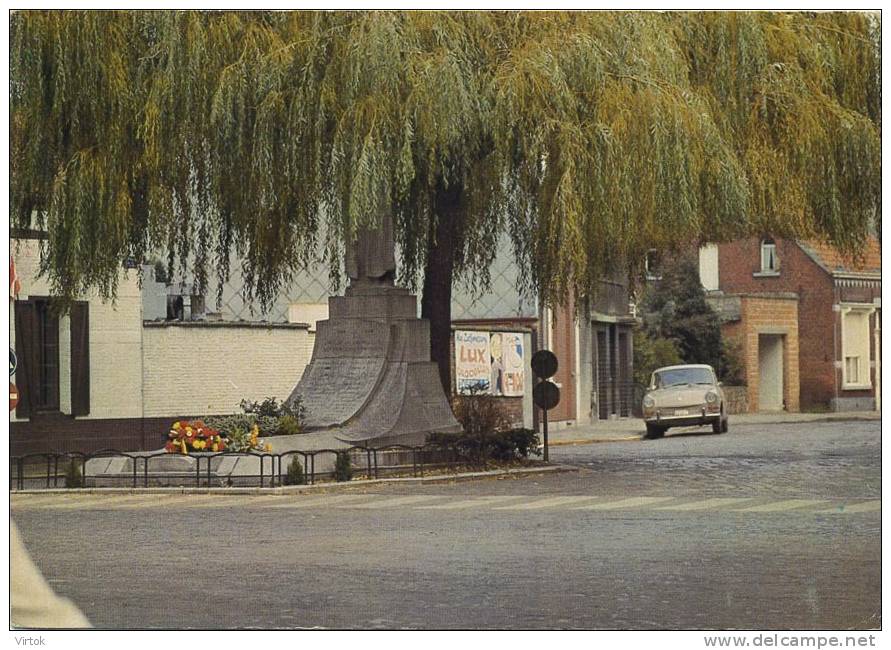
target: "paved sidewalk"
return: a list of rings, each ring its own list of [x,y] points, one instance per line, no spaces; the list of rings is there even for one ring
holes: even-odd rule
[[[611,442],[641,439],[645,429],[643,421],[638,418],[627,418],[608,421],[599,421],[595,423],[564,426],[551,424],[549,428],[549,445],[583,444],[593,442]],[[881,420],[880,412],[859,411],[853,412],[804,413],[789,413],[783,412],[730,415],[731,430],[737,425],[782,424],[805,422],[842,421],[859,420]]]

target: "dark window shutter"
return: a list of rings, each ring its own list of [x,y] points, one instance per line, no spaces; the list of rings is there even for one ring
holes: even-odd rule
[[[16,416],[20,418],[28,418],[34,410],[36,403],[36,392],[38,384],[39,360],[39,352],[36,338],[38,330],[36,304],[29,301],[16,301],[14,309],[15,317],[15,346],[17,358],[16,385],[19,391],[20,397],[16,410]]]
[[[77,302],[72,305],[70,316],[71,346],[71,401],[72,415],[78,416],[90,414],[90,373],[89,340],[89,308],[87,302]]]

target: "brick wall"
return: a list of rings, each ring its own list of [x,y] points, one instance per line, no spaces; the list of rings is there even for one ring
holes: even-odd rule
[[[759,277],[755,275],[760,269],[760,239],[754,238],[719,245],[720,289],[726,293],[775,293],[790,292],[798,295],[798,346],[800,389],[800,407],[805,410],[819,406],[828,405],[836,390],[834,358],[835,314],[832,309],[833,299],[833,279],[807,256],[794,241],[776,240],[779,263],[779,275],[774,277]],[[760,304],[753,304],[749,307],[751,315],[764,321],[766,314],[757,315]]]
[[[144,374],[144,394],[145,416],[152,417],[183,413],[222,414],[238,412],[241,399],[261,400],[267,397],[286,399],[296,385],[310,359],[314,338],[304,325],[196,322],[170,323],[146,323],[144,330],[145,361]]]
[[[759,364],[759,336],[763,334],[781,334],[783,338],[783,400],[787,411],[796,412],[800,410],[800,367],[798,301],[793,298],[766,298],[744,297],[742,301],[742,348],[748,392],[747,397],[749,411],[760,411],[759,398],[760,381]]]
[[[576,321],[574,317],[574,306],[570,300],[568,305],[555,308],[552,312],[551,334],[552,340],[550,349],[558,359],[558,371],[550,380],[559,385],[560,389],[560,402],[548,415],[549,420],[555,422],[565,421],[573,422],[577,419],[576,380]]]

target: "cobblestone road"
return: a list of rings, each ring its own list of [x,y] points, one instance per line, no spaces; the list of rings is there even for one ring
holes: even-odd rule
[[[553,448],[552,459],[579,468],[564,474],[426,485],[378,485],[319,495],[262,496],[204,495],[14,495],[12,512],[32,553],[54,587],[78,603],[98,627],[140,627],[527,628],[869,628],[880,626],[880,423],[851,422],[734,429],[729,435],[670,436],[662,440]]]

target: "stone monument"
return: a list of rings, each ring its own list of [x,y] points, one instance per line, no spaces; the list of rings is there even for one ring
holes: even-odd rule
[[[431,361],[429,321],[417,318],[417,298],[405,289],[395,286],[395,250],[391,218],[386,216],[377,229],[362,229],[346,249],[346,269],[350,282],[343,296],[329,297],[329,319],[318,322],[312,359],[288,400],[299,395],[306,409],[305,426],[309,431],[330,430],[341,441],[357,445],[380,447],[392,444],[422,444],[429,432],[456,432],[461,430],[442,389],[436,364]]]

